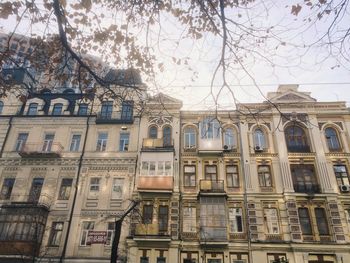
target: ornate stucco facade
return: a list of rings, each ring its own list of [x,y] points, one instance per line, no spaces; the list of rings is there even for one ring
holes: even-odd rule
[[[0,185],[1,189],[0,238],[0,262],[32,262],[32,255],[42,262],[109,262],[115,219],[120,217],[134,199],[139,206],[124,220],[119,248],[120,262],[141,263],[268,263],[287,260],[291,263],[350,263],[350,190],[349,173],[350,151],[350,113],[344,102],[318,102],[307,93],[299,91],[297,85],[281,85],[277,91],[267,94],[267,102],[237,105],[237,110],[219,111],[181,111],[181,102],[163,94],[148,97],[142,85],[144,104],[141,112],[136,105],[141,96],[125,98],[124,103],[114,102],[109,98],[85,97],[74,93],[32,94],[19,102],[14,95],[1,99],[0,124]]]

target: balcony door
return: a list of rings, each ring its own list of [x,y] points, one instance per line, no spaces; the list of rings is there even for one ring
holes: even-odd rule
[[[29,193],[28,202],[34,202],[34,203],[38,202],[40,197],[43,184],[44,180],[44,178],[34,178],[32,182],[31,188]]]
[[[210,180],[208,181],[216,182],[218,180],[217,171],[217,166],[215,165],[206,165],[205,168],[205,180]]]

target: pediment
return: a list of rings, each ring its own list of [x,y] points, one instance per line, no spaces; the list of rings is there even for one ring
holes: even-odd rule
[[[166,95],[162,93],[159,93],[154,96],[150,98],[150,102],[158,103],[171,104],[181,104],[182,106],[182,101],[179,100],[170,96]]]
[[[281,85],[277,91],[278,92],[269,92],[268,95],[268,99],[273,102],[280,103],[303,102],[314,102],[317,100],[310,96],[311,92],[306,92],[298,91],[298,86],[296,85]]]

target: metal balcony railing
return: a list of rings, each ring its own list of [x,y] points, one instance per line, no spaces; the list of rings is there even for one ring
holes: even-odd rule
[[[168,231],[161,230],[159,229],[159,225],[156,223],[152,223],[154,224],[140,224],[136,225],[135,232],[135,236],[164,236],[169,235]]]
[[[294,184],[294,188],[295,192],[300,193],[304,193],[311,194],[320,193],[320,189],[318,185],[316,184]]]
[[[133,115],[129,113],[130,114],[125,114],[124,112],[120,111],[112,111],[114,112],[98,113],[96,116],[96,123],[133,123]]]
[[[310,146],[308,145],[288,145],[287,148],[288,148],[288,152],[294,152],[305,153],[310,152]]]
[[[53,203],[53,196],[43,193],[39,194],[35,193],[27,195],[11,195],[9,199],[4,199],[0,200],[0,203],[2,203],[2,205],[11,206],[36,206],[45,207],[43,208],[49,209]]]
[[[220,192],[225,192],[224,189],[224,181],[222,180],[200,180],[200,191],[203,192],[217,192],[222,193]]]
[[[172,140],[168,141],[163,138],[152,139],[150,138],[145,138],[144,140],[143,138],[142,149],[145,150],[152,150],[156,149],[160,150],[173,149],[174,147],[174,141]]]
[[[27,143],[17,152],[23,157],[61,157],[62,152],[64,148],[63,147],[60,143],[46,142],[42,143]]]
[[[206,226],[202,226],[200,229],[200,237],[201,241],[218,241],[218,242],[222,241],[226,241],[228,240],[227,235],[227,228],[225,227],[220,227]]]

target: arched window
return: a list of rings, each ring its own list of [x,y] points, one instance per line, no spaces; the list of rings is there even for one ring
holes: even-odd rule
[[[163,129],[163,145],[166,146],[171,146],[172,144],[172,136],[171,132],[172,134],[171,127],[169,126],[165,126]]]
[[[237,145],[235,133],[233,128],[226,128],[224,131],[224,149],[226,146],[228,150],[237,148]]]
[[[184,148],[189,149],[197,148],[196,147],[196,131],[195,127],[191,126],[187,126],[189,127],[185,127],[184,132]]]
[[[258,151],[262,151],[266,148],[266,142],[265,135],[262,129],[258,128],[254,130],[254,150]]]
[[[37,113],[38,107],[38,103],[30,103],[28,108],[27,115],[36,115]]]
[[[328,147],[329,151],[338,151],[341,149],[337,133],[335,129],[330,127],[329,127],[325,129],[325,134]]]
[[[158,130],[156,126],[151,126],[149,129],[149,138],[153,139],[157,139],[157,136]]]
[[[55,104],[54,104],[52,112],[52,115],[62,115],[63,104],[61,103],[57,103]]]
[[[287,145],[288,151],[291,152],[310,152],[310,149],[304,129],[296,125],[288,126],[285,130],[285,137]]]
[[[1,100],[0,103],[0,113],[1,115],[3,110],[4,104]]]

